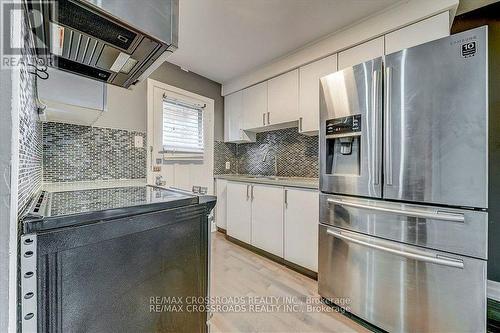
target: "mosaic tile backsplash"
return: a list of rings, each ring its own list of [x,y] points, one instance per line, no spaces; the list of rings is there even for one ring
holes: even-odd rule
[[[35,193],[40,188],[42,181],[42,124],[39,119],[36,103],[36,83],[35,76],[27,72],[29,64],[35,63],[33,47],[34,43],[33,37],[28,28],[28,23],[25,21],[22,27],[24,38],[24,46],[21,52],[20,77],[20,90],[19,137],[18,204],[18,209],[19,213],[23,212]]]
[[[234,144],[230,143],[216,142],[215,149],[214,174],[240,174],[263,175],[274,175],[288,177],[308,177],[317,178],[319,173],[318,146],[318,136],[307,136],[300,134],[296,128],[290,128],[256,134],[256,143]],[[231,161],[231,169],[226,171],[225,167],[225,161]]]
[[[238,164],[237,145],[232,143],[227,143],[219,141],[214,141],[214,174],[238,174]],[[230,162],[230,169],[226,170],[225,166],[226,162]]]
[[[104,128],[49,122],[43,124],[43,181],[48,182],[88,181],[117,179],[138,179],[146,177],[146,134],[141,132]],[[142,136],[144,141],[143,148],[134,148],[134,136]]]

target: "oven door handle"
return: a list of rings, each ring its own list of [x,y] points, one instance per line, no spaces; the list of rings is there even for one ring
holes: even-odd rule
[[[327,233],[332,236],[340,239],[360,245],[366,247],[397,255],[403,257],[420,261],[462,269],[464,268],[464,264],[462,260],[458,259],[449,259],[442,257],[421,254],[399,250],[384,246],[370,243],[359,239],[353,236],[349,236],[333,230],[327,229]],[[382,240],[378,240],[379,242],[384,243],[391,243],[388,241]]]
[[[463,214],[438,211],[434,212],[414,210],[408,210],[377,206],[369,205],[341,200],[329,198],[328,197],[327,202],[331,204],[336,204],[344,206],[363,209],[377,211],[387,213],[396,214],[420,218],[432,219],[463,223],[465,222],[465,218]]]

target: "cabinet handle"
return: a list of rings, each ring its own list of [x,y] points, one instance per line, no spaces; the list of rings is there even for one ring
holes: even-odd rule
[[[247,183],[246,188],[246,198],[248,201],[249,197],[249,186]]]
[[[251,185],[251,198],[252,202],[254,198],[254,187],[255,186]]]
[[[263,122],[264,127],[265,125],[265,113],[263,113],[263,120],[262,118]]]
[[[302,132],[303,131],[302,126],[303,121],[303,117],[300,117],[299,120],[299,132]]]
[[[288,205],[288,190],[285,189],[284,195],[284,199],[285,207],[289,206]]]
[[[267,112],[267,124],[270,125],[270,112]]]

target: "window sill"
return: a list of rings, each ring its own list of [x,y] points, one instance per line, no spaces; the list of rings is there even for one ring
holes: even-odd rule
[[[170,153],[171,154],[165,153],[163,156],[163,160],[168,161],[200,161],[204,160],[204,155],[202,154],[179,153],[174,154]]]

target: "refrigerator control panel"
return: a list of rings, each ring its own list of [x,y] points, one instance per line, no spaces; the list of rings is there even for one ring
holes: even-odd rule
[[[356,132],[361,132],[361,115],[353,115],[353,116],[331,119],[326,121],[326,135],[344,134]]]

